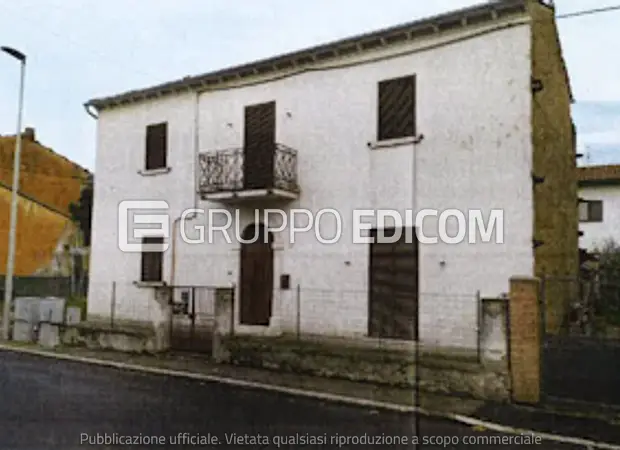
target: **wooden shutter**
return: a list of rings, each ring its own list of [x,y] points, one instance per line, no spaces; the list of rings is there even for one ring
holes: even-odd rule
[[[141,268],[141,281],[146,282],[158,282],[163,280],[163,245],[164,241],[163,237],[144,237],[142,240],[143,245],[161,246],[159,251],[142,251]]]
[[[276,129],[276,102],[269,102],[261,104],[246,106],[245,111],[244,138],[244,184],[246,189],[262,189],[274,187],[274,164]]]
[[[370,246],[368,273],[369,278],[369,310],[368,333],[370,337],[406,340],[415,340],[417,336],[418,292],[418,248],[415,230],[402,228],[399,240],[393,243],[382,241],[378,237],[378,229],[372,229],[370,235],[375,241]],[[396,235],[396,229],[389,228],[384,230],[385,237],[390,238]]]
[[[162,169],[167,167],[167,123],[162,123],[158,124],[150,125],[147,127],[146,138],[146,154],[145,169],[148,170]]]
[[[416,136],[415,117],[415,90],[416,80],[415,75],[400,78],[381,81],[378,88],[378,134],[377,139],[380,141],[399,138],[412,137]]]

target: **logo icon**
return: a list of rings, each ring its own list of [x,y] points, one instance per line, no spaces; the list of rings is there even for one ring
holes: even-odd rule
[[[162,252],[168,249],[169,245],[170,229],[169,217],[168,213],[169,205],[166,201],[160,200],[131,201],[127,200],[119,203],[118,210],[118,239],[119,249],[123,252],[130,253],[153,252]],[[155,239],[151,238],[161,238],[161,243],[155,243]],[[150,243],[143,242],[143,238],[149,238]]]

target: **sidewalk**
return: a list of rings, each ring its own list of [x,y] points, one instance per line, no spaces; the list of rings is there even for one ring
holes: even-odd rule
[[[218,365],[198,356],[173,354],[157,356],[139,355],[79,348],[42,349],[35,345],[13,344],[2,344],[0,349],[16,351],[35,352],[41,355],[71,359],[80,359],[85,362],[104,364],[132,370],[144,369],[157,372],[172,371],[169,375],[190,376],[208,381],[229,383],[248,388],[270,389],[296,395],[306,395],[328,401],[339,401],[412,413],[415,409],[414,392],[410,389],[389,388],[370,384],[269,371],[229,365]],[[547,409],[526,407],[462,398],[423,393],[420,397],[420,410],[422,414],[457,420],[470,425],[490,427],[491,424],[478,423],[477,420],[510,427],[513,434],[528,430],[568,437],[580,438],[594,441],[620,445],[620,417],[609,413],[604,415],[570,409]]]
[[[517,428],[534,430],[545,433],[559,434],[565,436],[579,437],[579,438],[616,444],[620,446],[620,422],[618,418],[610,415],[606,417],[596,413],[573,410],[564,410],[553,408],[544,409],[540,408],[488,403],[473,413],[474,417]]]

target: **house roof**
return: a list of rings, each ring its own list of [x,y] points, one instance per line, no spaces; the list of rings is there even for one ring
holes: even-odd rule
[[[34,274],[38,270],[48,265],[52,258],[60,240],[67,231],[73,227],[71,219],[61,212],[26,195],[20,195],[20,200],[18,204],[18,214],[19,220],[16,232],[16,247],[14,272],[16,276],[25,276]],[[0,183],[0,259],[6,261],[8,253],[8,241],[10,216],[11,188],[4,183]],[[5,268],[3,264],[0,268],[0,274],[5,274]],[[41,205],[41,208],[32,208],[33,204]]]
[[[69,205],[79,199],[84,179],[90,175],[89,171],[36,141],[35,129],[30,129],[23,135],[19,191],[18,214],[18,224],[16,235],[15,275],[32,275],[38,270],[48,265],[52,258],[59,242],[68,230],[72,230],[74,226],[69,211]],[[13,155],[15,147],[15,136],[0,136],[0,260],[6,261],[8,250],[8,240],[10,221],[10,211],[13,171]],[[0,274],[4,273],[4,266],[0,266]]]
[[[142,89],[127,92],[112,96],[92,99],[85,103],[85,107],[92,107],[98,110],[184,92],[198,91],[235,80],[245,80],[253,77],[296,68],[306,67],[317,62],[323,62],[345,56],[363,53],[377,49],[457,29],[464,29],[516,15],[527,13],[528,0],[494,0],[466,8],[456,10],[435,16],[340,40],[326,44],[229,68],[195,76],[187,76],[181,79]],[[546,2],[539,0],[540,5],[550,6]]]
[[[67,219],[71,219],[71,216],[66,212],[60,210],[49,204],[42,202],[38,200],[32,196],[27,194],[20,190],[18,192],[18,196],[23,198],[40,206],[46,209]],[[0,180],[0,188],[8,191],[12,191],[12,185],[7,184]]]
[[[69,205],[79,199],[82,185],[90,172],[67,158],[40,143],[35,138],[23,136],[22,141],[21,166],[19,188],[22,195],[27,196],[39,203],[53,208],[68,216],[69,213]],[[13,172],[13,155],[15,148],[15,135],[0,136],[0,182],[7,186],[12,186]]]
[[[620,164],[615,165],[596,165],[577,168],[578,180],[579,187],[580,186],[605,185],[620,184]]]

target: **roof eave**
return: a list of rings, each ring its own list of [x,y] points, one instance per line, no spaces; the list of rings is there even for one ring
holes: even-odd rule
[[[527,13],[526,0],[497,0],[407,23],[339,40],[314,47],[219,70],[199,75],[186,77],[147,88],[135,90],[111,96],[92,99],[86,102],[84,106],[102,110],[181,92],[191,92],[232,80],[261,74],[277,72],[291,66],[299,66],[318,61],[341,57],[341,53],[353,49],[357,52],[366,52],[365,44],[373,49],[390,46],[396,42],[423,37],[459,26],[463,28],[471,26],[467,19],[475,19],[490,22],[506,15]],[[405,35],[405,39],[399,38]]]

